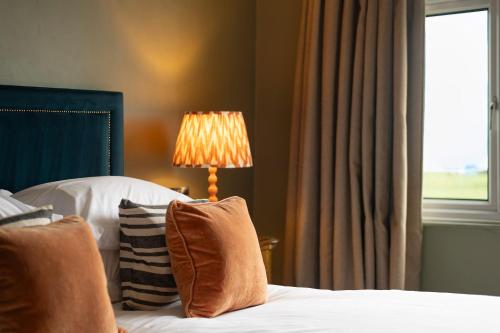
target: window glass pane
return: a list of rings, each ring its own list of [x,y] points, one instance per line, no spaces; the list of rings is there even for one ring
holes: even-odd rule
[[[486,9],[479,11],[426,17],[426,60],[424,146],[424,169],[423,192],[424,198],[488,200],[488,14]]]

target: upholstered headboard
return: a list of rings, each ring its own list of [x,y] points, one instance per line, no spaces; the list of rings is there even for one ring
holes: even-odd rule
[[[115,92],[12,86],[0,86],[0,188],[15,192],[34,185],[57,180],[102,175],[123,175],[123,93]]]

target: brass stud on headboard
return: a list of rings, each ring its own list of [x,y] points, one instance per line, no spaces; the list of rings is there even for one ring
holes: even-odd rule
[[[16,109],[4,108],[0,108],[0,112],[33,112],[38,113],[36,112],[45,113],[58,113],[79,114],[97,114],[95,115],[104,114],[110,114],[110,110],[57,110],[35,109]]]

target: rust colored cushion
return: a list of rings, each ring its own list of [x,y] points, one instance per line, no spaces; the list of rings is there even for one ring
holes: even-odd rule
[[[191,317],[214,317],[222,313],[265,303],[267,296],[267,283],[266,274],[256,232],[249,215],[245,200],[238,197],[231,197],[215,203],[186,203],[175,201],[171,203],[167,213],[167,221],[166,234],[172,268],[186,316]]]
[[[95,241],[87,224],[80,217],[70,216],[60,221],[44,226],[10,229],[0,227],[0,332],[18,333],[65,333],[75,332],[114,333],[118,332],[111,303],[107,292],[104,268]]]

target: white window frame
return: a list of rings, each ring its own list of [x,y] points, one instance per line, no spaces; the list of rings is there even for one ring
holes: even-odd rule
[[[499,94],[499,79],[498,40],[499,4],[500,0],[426,0],[426,16],[450,13],[457,13],[484,9],[488,9],[489,75],[488,73],[489,84],[488,99],[490,103],[490,111],[488,116],[490,125],[489,135],[488,201],[470,200],[423,199],[423,223],[429,223],[500,224],[500,199],[499,192],[500,184],[499,169],[500,155],[497,151],[500,146],[498,133],[499,123],[498,109],[496,101]]]

